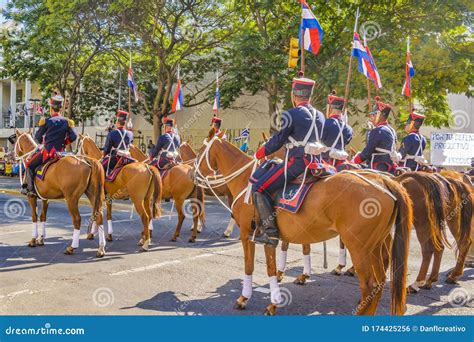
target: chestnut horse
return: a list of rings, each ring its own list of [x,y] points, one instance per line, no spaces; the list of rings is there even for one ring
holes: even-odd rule
[[[203,190],[194,184],[193,166],[185,164],[178,164],[170,168],[166,176],[162,179],[163,183],[162,187],[164,200],[173,198],[176,204],[176,208],[178,215],[178,222],[173,236],[171,241],[175,242],[179,236],[185,216],[185,210],[184,203],[186,199],[190,198],[189,208],[193,216],[193,226],[192,235],[188,241],[194,243],[197,237],[199,218],[204,221],[204,205]],[[131,144],[130,149],[131,156],[135,159],[142,162],[146,162],[148,158],[140,149]],[[159,172],[157,168],[151,167],[157,172]]]
[[[152,219],[160,217],[160,206],[162,190],[161,179],[159,172],[145,163],[137,162],[125,165],[116,177],[114,181],[105,181],[105,190],[107,197],[107,219],[111,218],[111,201],[117,199],[126,199],[130,198],[134,206],[142,221],[143,229],[139,243],[143,251],[148,251],[151,240],[149,227]],[[79,134],[79,154],[88,156],[97,160],[103,155],[92,139],[88,136]],[[109,239],[112,239],[112,231],[108,230]]]
[[[361,299],[357,308],[357,314],[375,314],[385,281],[389,260],[391,264],[391,314],[403,314],[406,310],[406,285],[409,233],[413,222],[411,201],[405,189],[397,183],[385,177],[379,177],[375,183],[353,173],[341,173],[315,183],[309,192],[298,213],[293,214],[282,211],[276,211],[276,220],[279,226],[281,239],[290,243],[307,244],[324,241],[339,235],[346,241],[357,272],[361,291]],[[234,198],[232,210],[235,219],[240,228],[240,236],[244,252],[245,272],[243,291],[236,304],[236,308],[244,309],[252,293],[252,277],[254,266],[255,244],[248,239],[253,234],[252,223],[256,211],[253,205],[245,203],[247,196],[248,183],[252,170],[256,165],[256,161],[231,144],[215,136],[212,129],[200,150],[196,162],[196,172],[202,181],[218,169],[227,181],[227,185]],[[267,273],[270,278],[271,303],[266,309],[265,314],[275,314],[277,305],[281,302],[281,294],[277,280],[276,249],[265,246]],[[383,209],[375,215],[366,215],[362,210],[368,201],[379,205]],[[390,235],[391,229],[395,223],[395,229],[393,243]],[[350,195],[335,196],[335,194],[344,194],[350,190]],[[337,206],[331,205],[335,200],[339,201]]]
[[[47,201],[53,199],[65,199],[74,226],[73,241],[71,245],[66,248],[65,254],[73,254],[75,249],[79,248],[79,239],[81,223],[81,218],[79,210],[79,199],[85,193],[91,204],[93,211],[92,218],[99,232],[99,248],[97,252],[97,257],[101,257],[105,255],[105,241],[104,230],[102,224],[102,206],[104,199],[104,193],[103,189],[104,179],[104,171],[101,164],[97,161],[86,158],[79,158],[75,156],[65,156],[49,166],[46,174],[43,180],[36,178],[35,185],[37,196],[27,197],[32,210],[33,231],[32,238],[29,245],[34,247],[38,241],[40,245],[44,244],[46,214],[48,203]],[[23,133],[16,128],[16,140],[14,150],[16,157],[23,162],[37,150],[37,145],[32,137],[30,133]],[[37,197],[43,199],[43,206],[41,215],[42,229],[43,236],[37,240],[38,235],[37,226]]]

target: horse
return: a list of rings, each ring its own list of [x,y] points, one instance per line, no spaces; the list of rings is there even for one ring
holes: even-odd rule
[[[144,163],[138,162],[134,162],[129,164],[125,165],[113,181],[105,181],[105,188],[107,208],[107,221],[111,223],[112,200],[119,199],[131,199],[135,209],[139,215],[143,226],[143,230],[138,244],[143,251],[148,251],[151,238],[149,229],[151,220],[160,216],[161,210],[160,205],[162,193],[161,177],[158,171]],[[100,160],[102,153],[91,138],[86,135],[79,134],[78,154],[88,156],[97,160]],[[112,225],[110,223],[108,232],[108,239],[112,240]]]
[[[163,198],[168,199],[173,198],[175,202],[178,215],[178,222],[173,236],[171,241],[176,242],[179,236],[185,216],[184,209],[184,203],[186,199],[190,198],[190,206],[193,216],[193,224],[192,235],[188,241],[193,244],[197,238],[198,228],[198,223],[199,219],[204,220],[204,205],[203,190],[194,184],[193,167],[187,164],[177,164],[169,169],[168,173],[162,180]],[[148,158],[140,149],[131,144],[130,149],[131,156],[138,161],[145,162]],[[151,167],[157,172],[159,172],[157,168]]]
[[[102,221],[102,206],[104,199],[104,171],[99,162],[88,158],[81,158],[74,156],[64,156],[49,166],[43,180],[36,178],[35,185],[37,196],[27,197],[32,211],[32,219],[33,225],[32,238],[28,246],[44,245],[46,216],[48,205],[48,200],[55,199],[65,199],[74,227],[72,244],[65,249],[64,254],[71,255],[79,246],[79,239],[81,223],[81,218],[79,210],[79,199],[84,193],[89,200],[93,211],[91,220],[97,227],[99,234],[99,246],[96,256],[102,258],[105,254],[105,239]],[[29,132],[22,132],[15,128],[16,138],[14,153],[17,158],[23,162],[37,150],[37,145]],[[41,218],[42,237],[38,238],[38,231],[37,200],[38,196],[43,202]]]
[[[308,193],[297,215],[277,210],[276,217],[280,232],[281,240],[291,243],[306,244],[324,241],[339,235],[347,242],[347,247],[351,253],[358,276],[361,293],[361,299],[356,311],[360,315],[374,315],[383,290],[389,263],[391,263],[391,313],[399,315],[406,311],[406,286],[408,247],[410,231],[413,222],[412,203],[406,191],[401,185],[386,177],[379,177],[375,183],[353,173],[348,172],[338,174],[315,183]],[[242,294],[237,300],[235,307],[240,310],[245,308],[252,293],[252,277],[254,266],[255,244],[248,239],[253,232],[253,220],[256,211],[252,203],[245,203],[248,196],[248,181],[257,161],[247,155],[231,144],[221,139],[211,130],[199,152],[196,161],[196,174],[203,180],[218,169],[227,180],[227,185],[234,198],[232,213],[240,229],[240,237],[244,253],[245,273]],[[277,280],[276,249],[265,246],[267,273],[270,279],[271,303],[266,307],[265,315],[274,315],[281,296]],[[367,201],[378,204],[383,209],[375,215],[364,215],[363,206],[367,205]],[[333,195],[348,190],[352,191],[350,196],[337,197]],[[395,223],[393,242],[390,233]],[[330,205],[337,198],[339,206]],[[266,218],[258,218],[262,221]]]

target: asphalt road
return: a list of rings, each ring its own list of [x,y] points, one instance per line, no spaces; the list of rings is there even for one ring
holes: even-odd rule
[[[177,219],[176,212],[171,212],[171,203],[163,203],[163,217],[156,221],[152,245],[149,252],[140,252],[137,243],[141,227],[136,214],[131,220],[129,205],[123,202],[114,209],[114,230],[115,240],[107,245],[107,255],[102,259],[94,258],[98,241],[84,240],[86,228],[83,224],[80,246],[75,255],[69,256],[62,254],[72,237],[72,225],[64,202],[51,202],[48,214],[46,246],[31,248],[25,246],[31,235],[29,208],[23,197],[0,193],[0,314],[63,315],[81,314],[142,315],[261,315],[268,303],[270,294],[264,261],[263,248],[258,246],[253,295],[245,311],[234,311],[233,305],[241,291],[241,279],[243,275],[243,254],[236,229],[230,239],[221,238],[229,218],[228,213],[215,201],[206,202],[207,225],[194,244],[189,243],[191,220],[186,218],[181,237],[176,244],[170,241]],[[292,315],[351,315],[357,304],[359,293],[357,279],[345,276],[338,277],[328,274],[337,261],[338,240],[328,240],[329,270],[322,267],[322,244],[312,245],[312,279],[304,286],[293,285],[292,281],[302,270],[300,246],[291,246],[288,255],[288,272],[281,285],[285,303],[279,310],[279,314]],[[450,304],[449,293],[474,295],[474,269],[467,269],[458,286],[444,284],[446,273],[455,264],[454,251],[446,250],[441,268],[441,280],[430,290],[422,290],[417,294],[408,296],[408,314],[474,315],[473,302],[457,307]],[[409,283],[414,280],[421,260],[418,243],[413,233],[409,263]],[[387,284],[377,314],[389,314],[389,293]],[[0,188],[16,189],[19,181],[0,178]],[[91,210],[86,206],[80,206],[84,222]]]

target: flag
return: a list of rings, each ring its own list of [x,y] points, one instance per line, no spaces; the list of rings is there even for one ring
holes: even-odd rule
[[[410,54],[411,53],[407,52],[407,58],[405,74],[405,82],[402,89],[402,94],[408,97],[411,96],[411,78],[415,75],[415,71],[413,65],[411,61]]]
[[[130,87],[134,94],[135,100],[135,102],[138,102],[138,93],[136,85],[133,78],[133,70],[130,63],[130,66],[128,72],[128,86]]]
[[[244,128],[246,129],[243,129],[240,135],[239,136],[239,137],[233,139],[236,141],[246,138],[249,136],[250,130],[249,128]]]
[[[215,94],[214,102],[213,107],[213,111],[217,113],[219,111],[220,107],[220,92],[218,86],[217,86]]]
[[[354,32],[353,48],[352,53],[353,56],[358,58],[358,70],[363,74],[369,79],[373,81],[376,87],[380,89],[382,87],[381,83],[380,76],[376,67],[375,63],[368,47],[363,44],[358,33]]]
[[[182,102],[183,104],[182,95],[181,81],[179,78],[177,82],[177,87],[175,92],[173,101],[172,106],[172,112],[175,112],[182,109]]]
[[[300,46],[302,46],[302,41],[304,37],[304,44],[303,48],[308,51],[314,54],[317,54],[322,43],[323,37],[323,30],[314,14],[313,13],[310,8],[304,0],[300,0],[302,7],[302,18],[299,33]]]

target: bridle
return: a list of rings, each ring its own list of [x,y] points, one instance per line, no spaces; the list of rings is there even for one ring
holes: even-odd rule
[[[23,169],[24,167],[26,171],[26,159],[28,159],[31,155],[37,151],[38,144],[34,141],[29,133],[25,132],[22,132],[17,138],[14,145],[14,154],[13,156],[16,161],[20,161],[21,165],[19,169],[19,173],[20,183],[23,187],[24,182]],[[33,147],[30,151],[23,151],[23,150],[20,144],[20,140],[24,137],[25,137],[32,143]],[[21,155],[19,154],[23,152],[25,152]]]
[[[203,143],[205,147],[204,151],[196,157],[195,164],[195,171],[194,178],[195,184],[206,189],[210,189],[213,194],[218,200],[228,211],[232,213],[232,209],[238,200],[245,195],[244,203],[248,204],[251,190],[251,184],[249,183],[234,199],[230,207],[230,208],[221,200],[214,190],[214,189],[227,184],[243,173],[246,170],[252,166],[252,173],[255,172],[258,163],[258,159],[254,159],[237,170],[226,176],[218,177],[218,178],[209,175],[205,176],[200,169],[201,164],[205,159],[208,169],[217,174],[217,170],[213,169],[210,162],[210,150],[214,142],[219,138],[215,135],[208,142],[206,138]]]

